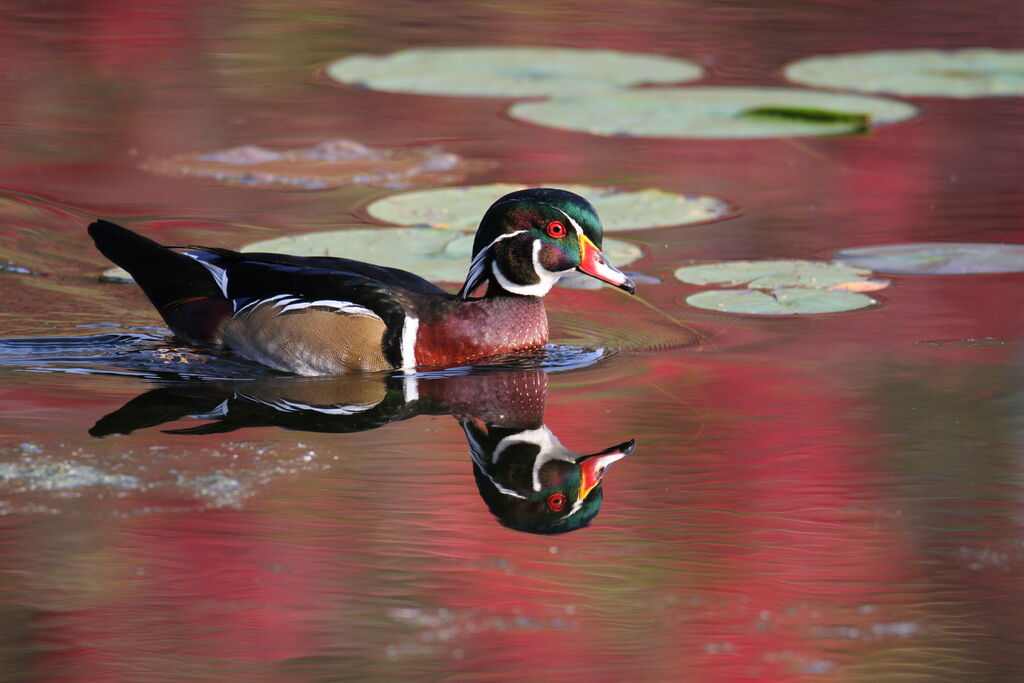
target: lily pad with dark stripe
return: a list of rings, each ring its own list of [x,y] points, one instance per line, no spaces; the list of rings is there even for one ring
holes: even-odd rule
[[[911,119],[917,114],[917,109],[908,103],[886,98],[792,88],[744,87],[689,87],[648,89],[611,93],[597,97],[560,97],[549,100],[516,103],[508,111],[513,118],[544,126],[606,136],[688,138],[765,138],[862,134],[870,129]]]

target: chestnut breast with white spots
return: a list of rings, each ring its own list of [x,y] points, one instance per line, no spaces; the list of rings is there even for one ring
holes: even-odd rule
[[[464,301],[443,308],[428,318],[421,318],[417,334],[415,352],[417,365],[424,366],[450,365],[473,359],[497,355],[514,351],[539,348],[548,342],[548,321],[542,300],[538,297],[509,296]]]

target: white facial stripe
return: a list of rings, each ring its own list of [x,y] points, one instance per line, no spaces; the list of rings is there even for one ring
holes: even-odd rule
[[[401,351],[402,369],[407,374],[412,373],[417,365],[415,350],[419,323],[419,319],[406,315],[403,326],[401,340]],[[413,389],[415,393],[415,384],[413,384]]]
[[[571,272],[572,268],[562,271],[553,272],[546,269],[540,261],[539,255],[543,245],[540,240],[534,240],[532,247],[532,263],[538,279],[537,283],[526,285],[517,284],[510,281],[501,271],[497,261],[492,263],[492,271],[501,286],[507,291],[524,296],[544,296],[564,274]]]
[[[472,261],[462,289],[459,294],[465,298],[472,294],[466,288],[477,280],[482,274],[490,257],[490,249],[498,242],[502,240],[511,238],[524,233],[525,229],[500,235],[485,247],[479,251]]]
[[[570,225],[574,228],[576,232],[578,237],[582,238],[584,235],[583,229],[575,219],[564,211],[557,207],[551,207],[556,209],[560,213],[569,221]]]
[[[575,462],[574,453],[565,448],[556,437],[545,425],[537,429],[523,431],[502,440],[495,449],[493,455],[493,462],[496,463],[504,451],[513,444],[522,443],[537,445],[539,449],[532,470],[533,487],[536,492],[542,490],[539,473],[544,464],[553,461]]]
[[[468,425],[464,423],[462,426],[470,446],[470,451],[471,457],[481,473],[487,478],[496,489],[503,494],[520,499],[527,500],[526,496],[505,487],[498,483],[490,473],[487,468],[487,462],[483,457],[484,449],[483,445],[476,439]]]

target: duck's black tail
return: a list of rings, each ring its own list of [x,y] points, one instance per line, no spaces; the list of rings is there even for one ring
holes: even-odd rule
[[[103,255],[132,275],[174,333],[189,343],[204,344],[218,341],[218,331],[223,320],[231,315],[231,305],[219,288],[211,272],[198,261],[127,229],[105,220],[99,220],[88,226],[88,232]]]

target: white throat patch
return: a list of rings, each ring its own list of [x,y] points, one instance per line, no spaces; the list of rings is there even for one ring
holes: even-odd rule
[[[502,273],[497,261],[492,262],[492,271],[499,284],[506,290],[512,293],[525,296],[545,296],[561,277],[573,269],[555,272],[547,270],[540,261],[539,256],[543,245],[540,240],[534,240],[532,247],[532,261],[534,270],[539,282],[527,285],[518,284],[514,283]]]

